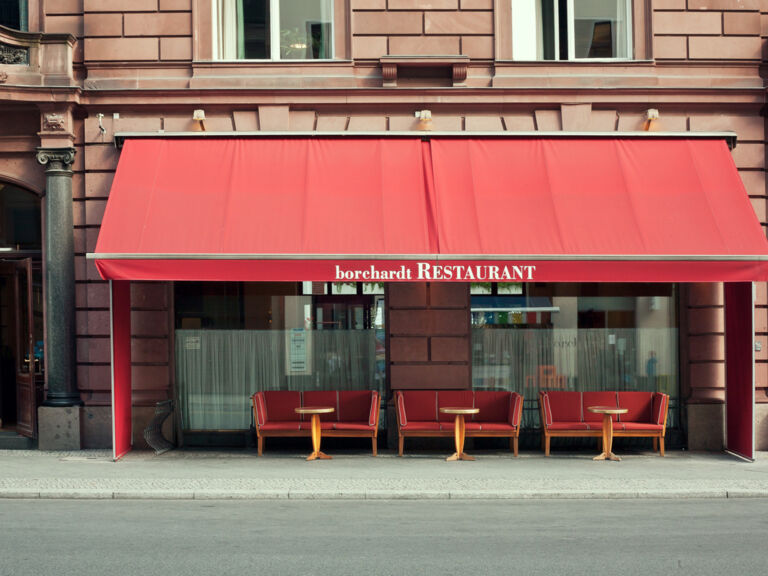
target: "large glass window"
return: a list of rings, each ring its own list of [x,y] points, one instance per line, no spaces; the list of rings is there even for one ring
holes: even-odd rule
[[[329,59],[333,58],[333,25],[332,0],[217,0],[214,4],[214,53],[216,59],[230,60],[237,59],[305,60]]]
[[[494,284],[490,294],[471,296],[473,387],[480,389],[499,389],[517,391],[525,396],[524,427],[539,427],[537,400],[539,390],[621,390],[660,391],[670,395],[669,426],[676,427],[679,396],[678,338],[675,284],[524,284],[522,294],[502,294]]]
[[[0,0],[0,25],[19,30],[26,31],[28,28],[28,4],[27,0]]]
[[[251,424],[250,395],[261,390],[319,390],[372,389],[385,393],[385,375],[384,296],[360,284],[345,285],[346,293],[338,294],[334,283],[190,283],[176,283],[175,294],[176,328],[176,374],[182,423],[185,430],[246,430]]]
[[[512,0],[512,27],[513,59],[518,60],[626,59],[631,57],[631,0]]]
[[[32,193],[12,185],[0,182],[0,252],[7,252],[19,250],[41,250],[41,220],[40,199]]]

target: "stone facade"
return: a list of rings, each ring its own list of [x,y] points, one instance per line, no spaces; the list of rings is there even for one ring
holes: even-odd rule
[[[733,157],[761,224],[768,222],[765,169],[765,81],[761,72],[768,33],[768,2],[756,0],[636,0],[633,4],[634,60],[605,62],[517,62],[512,60],[509,0],[334,0],[334,61],[263,61],[217,62],[213,60],[211,0],[29,0],[30,34],[0,30],[0,43],[30,50],[28,64],[0,64],[0,178],[42,193],[46,175],[33,156],[37,147],[75,147],[73,169],[77,387],[86,408],[101,415],[88,418],[83,446],[103,444],[109,419],[97,410],[110,404],[109,293],[86,254],[94,249],[119,154],[112,141],[116,132],[200,131],[191,111],[204,108],[206,131],[396,131],[417,129],[416,110],[430,109],[435,131],[631,131],[644,129],[647,108],[658,108],[660,116],[650,129],[670,132],[732,130],[739,135]],[[689,405],[722,404],[724,396],[723,286],[693,284],[680,291],[682,395]],[[135,282],[132,287],[133,401],[140,409],[172,396],[172,286]],[[413,309],[399,321],[395,295],[390,293],[392,371],[445,370],[441,354],[456,358],[468,336],[452,329],[428,334],[409,332]],[[768,294],[763,283],[758,288],[756,327],[763,351],[756,353],[756,402],[768,405]],[[445,317],[467,313],[466,305],[426,287],[414,288],[418,295],[400,287],[404,309],[422,307],[418,314],[431,315],[435,297],[445,297]],[[468,57],[466,86],[454,87],[447,78],[449,58]],[[383,87],[382,57],[402,58],[395,87]],[[434,74],[412,73],[407,58],[432,57]],[[468,358],[450,366],[456,382],[468,380]],[[765,446],[767,412],[759,409],[759,445]],[[150,410],[136,409],[135,418],[149,418]],[[701,429],[701,410],[696,411],[695,429]],[[718,442],[707,439],[698,444],[712,446]]]

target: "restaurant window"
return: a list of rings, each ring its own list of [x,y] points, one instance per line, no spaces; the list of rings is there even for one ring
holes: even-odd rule
[[[676,301],[676,286],[672,284],[551,284],[527,283],[519,294],[502,294],[495,283],[488,294],[471,295],[472,349],[472,380],[474,388],[517,391],[525,397],[524,427],[537,428],[539,424],[537,399],[539,390],[599,391],[603,390],[664,392],[670,395],[669,426],[678,427],[679,386],[678,327]]]
[[[579,60],[628,59],[632,57],[632,0],[512,0],[512,52],[514,60]]]
[[[28,31],[28,0],[0,0],[0,25],[17,30]]]
[[[214,58],[220,60],[260,59],[275,60],[320,60],[333,58],[333,0],[217,0],[213,2],[214,40]]]
[[[194,282],[175,283],[175,302],[176,376],[181,420],[185,431],[247,430],[251,424],[250,395],[261,390],[319,390],[370,389],[385,393],[385,368],[384,295],[374,287],[357,284],[334,288],[334,283],[316,282],[288,283]]]

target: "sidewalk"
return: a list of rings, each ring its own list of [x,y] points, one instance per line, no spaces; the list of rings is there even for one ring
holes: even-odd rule
[[[439,499],[628,498],[768,498],[768,452],[759,453],[755,463],[747,463],[725,454],[668,452],[664,459],[651,452],[622,454],[622,462],[593,462],[589,452],[555,454],[547,459],[539,452],[523,453],[516,459],[507,452],[477,451],[475,462],[446,462],[441,452],[414,453],[401,458],[386,452],[373,459],[369,453],[333,453],[333,460],[306,462],[303,453],[274,452],[258,458],[252,451],[174,451],[158,456],[151,452],[132,452],[119,462],[112,462],[110,451],[45,452],[35,451],[0,451],[0,498],[195,499],[405,499],[435,498]]]

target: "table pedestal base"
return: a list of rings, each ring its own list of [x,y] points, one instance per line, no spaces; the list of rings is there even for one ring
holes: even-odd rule
[[[613,453],[608,454],[604,452],[599,455],[594,457],[593,456],[593,460],[602,460],[621,461],[621,458],[617,456]]]
[[[463,453],[455,453],[451,456],[447,458],[446,457],[446,461],[454,461],[461,460],[474,461],[475,459],[474,457],[462,452]]]
[[[305,460],[309,461],[317,459],[332,459],[332,456],[330,456],[320,451],[316,452],[314,452],[309,456]]]

